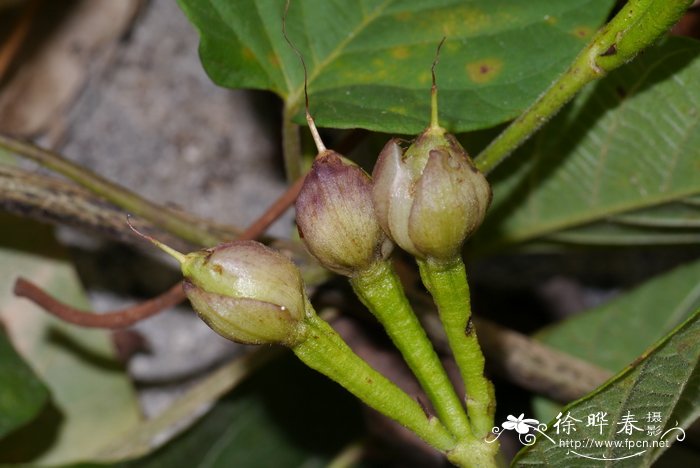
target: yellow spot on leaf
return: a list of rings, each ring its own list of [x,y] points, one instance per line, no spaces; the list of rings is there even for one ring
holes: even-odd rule
[[[572,32],[574,36],[575,36],[582,39],[588,38],[592,33],[592,29],[586,26],[581,26],[574,28]]]
[[[407,110],[405,107],[401,106],[390,106],[388,109],[389,112],[397,114],[403,114],[403,115],[407,114]]]
[[[267,58],[270,64],[275,67],[278,68],[280,67],[280,63],[279,58],[276,54],[272,53],[270,54],[268,54]]]
[[[398,59],[405,59],[409,57],[410,55],[410,49],[407,47],[396,47],[391,50],[391,54],[393,58]]]
[[[401,12],[395,15],[395,19],[400,22],[405,22],[410,20],[413,16],[414,15],[410,12]]]
[[[246,47],[242,50],[242,58],[248,61],[252,61],[256,58],[253,52],[250,48]]]
[[[434,14],[425,17],[423,21],[427,27],[432,29],[435,25],[439,25],[443,34],[449,37],[461,37],[467,34],[473,34],[484,30],[490,27],[492,23],[492,17],[479,9],[463,5],[462,6],[446,9],[437,10]]]
[[[428,84],[432,82],[432,76],[430,72],[428,71],[424,71],[419,73],[418,77],[418,81],[421,85],[425,85]],[[439,73],[438,75],[438,81],[439,79]]]
[[[384,62],[382,59],[378,58],[373,58],[375,59],[372,59],[371,63],[374,67],[381,68],[384,66]]]
[[[547,24],[552,25],[556,24],[557,22],[557,18],[553,16],[549,15],[545,15],[544,18],[544,20]]]
[[[500,59],[494,58],[488,58],[473,62],[466,65],[468,75],[470,80],[480,84],[492,81],[501,71],[503,67],[503,63]]]

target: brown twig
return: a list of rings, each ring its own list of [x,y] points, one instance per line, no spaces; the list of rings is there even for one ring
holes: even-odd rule
[[[305,177],[299,177],[292,185],[254,222],[241,234],[240,239],[255,239],[265,232],[269,226],[279,218],[295,201],[301,189]]]
[[[95,314],[72,307],[54,298],[29,281],[21,277],[16,280],[14,291],[15,295],[27,298],[51,314],[56,316],[67,322],[86,327],[115,329],[127,327],[156,314],[183,301],[186,297],[180,281],[164,293],[138,305],[122,309],[99,314]],[[267,211],[250,226],[238,239],[244,240],[255,239],[262,235],[269,226],[273,222],[287,210],[294,201],[301,187],[302,177],[274,202]]]
[[[71,307],[53,298],[37,286],[20,276],[15,283],[14,294],[19,297],[25,297],[41,307],[48,312],[67,322],[85,327],[114,329],[128,327],[139,321],[149,317],[169,307],[177,304],[183,300],[184,294],[181,282],[170,288],[167,292],[147,301],[132,307],[103,314],[95,314]]]
[[[1,81],[16,56],[30,29],[31,24],[39,5],[39,0],[34,0],[27,4],[9,36],[0,50],[0,79]]]

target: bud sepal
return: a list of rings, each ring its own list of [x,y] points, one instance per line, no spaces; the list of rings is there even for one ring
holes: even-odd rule
[[[236,298],[208,292],[185,280],[184,289],[186,294],[198,316],[211,328],[220,335],[238,343],[255,345],[272,343],[293,346],[304,338],[305,329],[303,323],[292,317],[289,310],[282,306],[250,298]]]
[[[458,255],[463,243],[482,223],[491,200],[491,190],[487,180],[475,167],[466,152],[455,138],[439,127],[428,127],[404,153],[397,139],[390,140],[381,152],[373,172],[373,203],[382,228],[399,246],[416,257],[422,259],[430,257],[443,260],[451,260]]]

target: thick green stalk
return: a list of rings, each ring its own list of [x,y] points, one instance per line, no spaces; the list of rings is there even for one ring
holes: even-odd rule
[[[32,144],[20,141],[0,134],[0,147],[33,161],[70,179],[94,193],[135,215],[141,216],[161,228],[183,239],[198,245],[211,246],[233,238],[238,234],[233,229],[217,226],[210,222],[196,217],[155,204],[124,188],[64,158],[60,155]]]
[[[693,0],[629,0],[613,19],[598,31],[568,69],[525,111],[475,158],[475,164],[480,171],[487,173],[492,170],[552,117],[587,84],[626,63],[655,41],[682,16]]]
[[[379,261],[366,270],[357,274],[350,281],[357,295],[383,326],[426,392],[436,411],[439,418],[458,439],[472,436],[465,411],[451,383],[443,366],[430,341],[408,302],[398,277],[389,261]]]
[[[461,442],[451,451],[447,455],[448,460],[456,466],[467,468],[496,468],[499,466],[505,466],[504,462],[499,465],[497,460],[499,453],[499,445],[497,441],[490,443],[473,439],[471,440],[465,440]]]
[[[369,406],[395,420],[416,434],[429,444],[441,451],[448,452],[456,446],[455,440],[443,425],[434,417],[428,417],[418,403],[354,353],[327,323],[313,313],[305,321],[307,338],[292,347],[293,352],[308,366],[322,373],[338,383]]]
[[[464,264],[458,257],[455,261],[444,262],[431,259],[418,261],[420,272],[423,282],[433,297],[451,349],[461,373],[466,389],[466,406],[474,435],[481,440],[490,432],[493,425],[493,417],[495,409],[495,401],[492,384],[484,375],[484,359],[471,318],[470,294]]]

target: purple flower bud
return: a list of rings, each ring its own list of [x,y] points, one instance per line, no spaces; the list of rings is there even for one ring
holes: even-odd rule
[[[316,159],[310,172],[307,176],[296,202],[297,223],[300,234],[309,250],[323,266],[335,272],[348,276],[368,267],[378,260],[386,259],[391,251],[392,245],[382,230],[375,216],[371,194],[371,178],[359,167],[334,151],[326,150]]]

